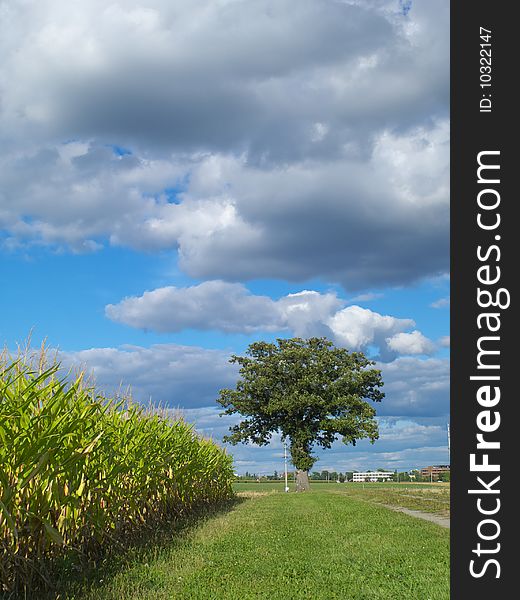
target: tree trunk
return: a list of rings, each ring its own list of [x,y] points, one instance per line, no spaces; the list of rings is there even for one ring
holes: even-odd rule
[[[296,492],[302,492],[310,490],[310,485],[309,481],[308,472],[303,470],[296,470]]]

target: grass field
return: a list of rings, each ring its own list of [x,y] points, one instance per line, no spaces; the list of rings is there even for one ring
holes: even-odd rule
[[[368,493],[396,495],[401,492],[396,486],[368,485],[358,491],[351,485],[317,484],[306,494],[283,493],[283,484],[254,484],[235,484],[239,499],[226,505],[224,509],[192,522],[179,531],[162,531],[161,539],[131,549],[122,556],[111,559],[95,572],[90,581],[64,591],[58,597],[77,600],[172,600],[236,600],[262,598],[277,600],[309,598],[316,600],[447,600],[449,596],[449,532],[441,527],[390,510],[377,504],[382,499],[366,497]]]
[[[311,482],[315,490],[326,490],[337,493],[345,494],[352,498],[388,505],[412,509],[440,515],[448,518],[450,514],[450,485],[441,483],[357,483],[341,484],[320,482]],[[283,492],[284,483],[276,482],[262,483],[251,482],[243,483],[239,482],[234,484],[234,489],[238,492],[247,490],[266,491],[278,491]]]
[[[357,484],[349,485],[345,492],[351,497],[378,503],[397,506],[437,514],[448,518],[450,514],[450,489],[449,484],[378,484]]]

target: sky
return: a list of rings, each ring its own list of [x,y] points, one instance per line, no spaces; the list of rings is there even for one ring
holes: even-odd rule
[[[285,337],[327,336],[337,345],[368,354],[382,371],[386,398],[376,406],[381,438],[373,445],[363,440],[354,447],[336,442],[331,450],[317,452],[316,470],[410,469],[449,462],[446,434],[449,407],[449,2],[376,0],[86,0],[3,0],[0,4],[0,218],[1,343],[13,351],[31,335],[31,343],[56,349],[64,367],[80,366],[93,374],[100,389],[109,395],[128,385],[136,401],[170,409],[219,442],[237,417],[219,417],[218,389],[235,386],[238,374],[228,357],[244,353],[250,342]],[[231,446],[237,472],[269,473],[283,470],[283,442],[275,435],[269,447]]]

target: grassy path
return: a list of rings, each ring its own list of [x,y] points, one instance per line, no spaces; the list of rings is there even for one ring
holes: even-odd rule
[[[163,548],[143,551],[116,574],[99,582],[88,591],[82,590],[60,597],[78,600],[221,600],[263,599],[286,600],[309,598],[315,600],[368,600],[375,599],[402,600],[447,600],[449,596],[449,532],[431,523],[420,521],[379,506],[319,488],[306,495],[252,492],[229,511],[203,521]]]

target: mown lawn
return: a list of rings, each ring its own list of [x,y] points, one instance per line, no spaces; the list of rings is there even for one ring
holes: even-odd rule
[[[96,573],[95,581],[62,593],[59,597],[77,600],[173,600],[236,600],[262,598],[273,600],[311,599],[316,600],[368,600],[375,599],[402,600],[447,600],[449,596],[449,532],[433,524],[415,519],[336,490],[334,486],[316,486],[307,494],[283,493],[270,484],[243,486],[251,490],[239,492],[241,501],[231,505],[228,510],[205,519],[175,535],[170,543],[152,547],[146,546],[128,553],[115,569],[108,564]]]

